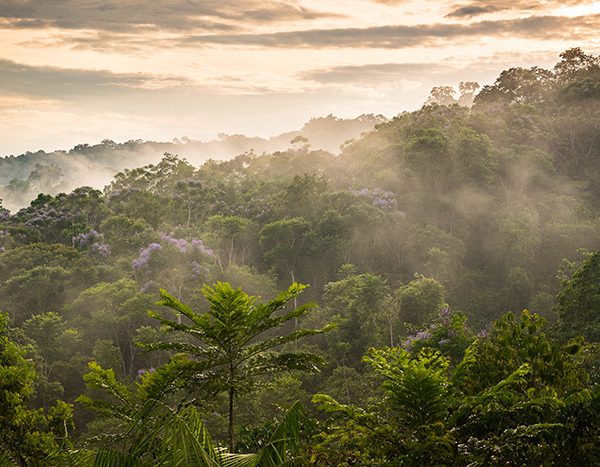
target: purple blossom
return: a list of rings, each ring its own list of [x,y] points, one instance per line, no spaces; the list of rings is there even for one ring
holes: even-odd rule
[[[371,190],[367,188],[363,188],[359,190],[353,190],[353,193],[359,196],[370,196],[371,192]]]
[[[137,372],[138,377],[140,377],[147,373],[153,373],[155,372],[155,368],[153,367],[146,369],[139,369]]]
[[[202,254],[210,257],[214,257],[214,252],[209,248],[204,245],[203,241],[197,238],[193,238],[190,243],[184,239],[178,239],[170,235],[162,234],[161,239],[162,241],[175,247],[182,253],[186,253],[190,252],[194,250]]]
[[[132,262],[133,268],[138,270],[147,266],[150,260],[153,253],[162,249],[161,245],[157,243],[151,243],[141,251],[139,257]]]
[[[97,242],[93,244],[92,243],[91,249],[92,253],[96,254],[102,257],[108,257],[110,254],[110,247],[108,244],[104,243]]]
[[[6,250],[4,247],[0,247],[0,253],[4,253]]]
[[[489,329],[484,329],[478,333],[476,337],[479,338],[487,338],[489,335]]]
[[[449,339],[442,339],[437,343],[440,345],[444,345],[450,342]]]
[[[183,239],[178,239],[166,234],[161,234],[161,240],[177,248],[182,253],[188,252],[191,248],[191,246],[187,240]]]
[[[87,232],[78,234],[72,238],[73,244],[81,248],[84,248],[100,241],[104,238],[102,234],[98,233],[95,229]]]
[[[211,257],[215,256],[214,252],[210,248],[206,247],[202,241],[203,240],[201,240],[197,238],[193,238],[191,242],[193,248],[197,251],[204,255]]]
[[[103,234],[98,233],[95,229],[90,231],[78,234],[72,238],[73,245],[81,249],[89,248],[92,253],[104,257],[110,256],[110,246],[103,242],[104,238]]]
[[[410,351],[414,342],[414,337],[409,337],[404,341],[402,342],[402,346],[405,350]]]
[[[4,221],[8,219],[10,216],[10,211],[6,209],[0,207],[0,221]]]

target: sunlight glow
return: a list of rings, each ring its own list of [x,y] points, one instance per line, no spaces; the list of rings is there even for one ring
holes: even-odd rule
[[[561,16],[576,17],[580,16],[600,14],[600,2],[597,1],[590,4],[576,5],[574,6],[562,7],[556,10],[555,9],[555,13]]]

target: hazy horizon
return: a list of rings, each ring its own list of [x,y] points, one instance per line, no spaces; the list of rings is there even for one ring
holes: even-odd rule
[[[197,140],[211,139],[220,133],[267,137],[296,129],[311,118],[331,114],[344,119],[371,112],[389,117],[419,108],[434,85],[454,85],[466,80],[488,85],[508,66],[552,66],[561,51],[577,46],[589,53],[599,53],[600,2],[539,0],[506,2],[467,0],[429,2],[427,7],[418,2],[399,0],[358,0],[354,2],[305,0],[169,2],[140,4],[126,0],[97,3],[92,0],[67,0],[50,5],[30,0],[0,0],[0,119],[0,157],[27,151],[65,149],[80,143],[96,143],[106,138],[118,141],[137,139],[163,141],[185,136]]]

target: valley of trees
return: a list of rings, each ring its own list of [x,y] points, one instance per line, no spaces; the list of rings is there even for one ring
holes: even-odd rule
[[[200,466],[522,466],[526,465],[593,466],[600,462],[600,58],[573,48],[563,53],[553,70],[510,68],[478,92],[473,82],[462,85],[473,105],[459,105],[449,89],[437,88],[421,110],[401,114],[332,153],[299,134],[288,149],[267,154],[247,152],[227,161],[208,160],[196,168],[181,154],[165,154],[159,162],[118,173],[103,191],[83,185],[69,193],[41,194],[16,213],[0,207],[0,465]]]

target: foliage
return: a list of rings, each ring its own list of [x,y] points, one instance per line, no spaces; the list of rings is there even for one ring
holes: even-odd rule
[[[63,458],[70,445],[70,435],[69,430],[73,430],[72,419],[72,407],[64,402],[59,401],[47,411],[28,408],[27,403],[34,393],[34,384],[36,376],[34,365],[27,357],[27,349],[12,340],[6,314],[0,313],[0,460],[7,465],[53,465]]]
[[[598,391],[585,389],[585,373],[576,367],[575,355],[580,348],[571,346],[565,351],[542,332],[542,320],[525,312],[518,321],[509,313],[495,324],[490,333],[475,340],[457,366],[453,366],[438,351],[425,347],[409,351],[400,348],[372,349],[365,360],[382,380],[383,399],[375,399],[364,408],[339,403],[329,396],[319,394],[312,399],[324,410],[342,419],[342,424],[334,424],[329,433],[320,435],[314,456],[316,465],[347,465],[358,462],[364,465],[550,465],[589,465],[599,455],[598,449],[592,447],[597,439],[597,433],[588,430],[585,425],[596,426],[599,421],[597,407]]]
[[[186,404],[173,408],[160,401],[171,389],[182,367],[172,363],[156,371],[145,373],[133,392],[117,381],[112,370],[105,370],[95,363],[90,363],[90,371],[85,377],[89,389],[100,388],[115,402],[93,399],[87,396],[81,396],[80,401],[102,414],[120,420],[118,431],[112,436],[101,436],[92,441],[107,443],[114,446],[75,451],[71,455],[71,464],[76,465],[113,466],[135,465],[147,466],[195,465],[210,467],[273,467],[291,464],[298,449],[299,437],[299,427],[302,410],[300,404],[293,404],[271,435],[268,443],[257,454],[231,454],[214,443],[201,419],[199,409]]]
[[[444,288],[439,282],[432,278],[427,278],[421,275],[416,275],[415,279],[399,288],[396,292],[400,318],[404,322],[412,324],[422,324],[430,319],[444,304]]]
[[[229,398],[229,451],[234,452],[234,409],[235,397],[254,389],[261,379],[283,371],[301,370],[315,372],[323,361],[319,355],[308,352],[293,351],[275,352],[274,349],[296,342],[302,338],[327,332],[331,327],[327,326],[320,329],[297,328],[290,332],[271,337],[265,334],[307,314],[313,306],[309,303],[281,313],[306,287],[294,282],[288,290],[280,293],[275,299],[263,304],[256,302],[256,297],[249,296],[240,289],[233,289],[230,284],[218,282],[212,287],[207,285],[201,291],[211,307],[204,313],[196,313],[163,290],[160,304],[171,309],[189,320],[191,324],[166,319],[156,312],[149,313],[169,330],[181,332],[193,338],[193,342],[175,340],[146,345],[146,349],[167,350],[187,354],[194,359],[193,364],[186,364],[191,370],[189,377],[192,385],[203,384],[213,393],[227,391]]]
[[[399,323],[394,315],[390,289],[382,277],[372,274],[357,274],[353,265],[343,265],[338,274],[338,279],[325,285],[323,296],[323,308],[321,312],[325,320],[333,320],[337,325],[330,338],[332,351],[343,364],[351,364],[350,362],[359,362],[361,357],[369,347],[388,343],[393,340]]]
[[[596,252],[585,259],[581,265],[573,274],[571,278],[567,278],[563,281],[562,288],[557,299],[557,311],[560,322],[560,328],[566,337],[581,335],[591,342],[600,342],[600,252]]]

